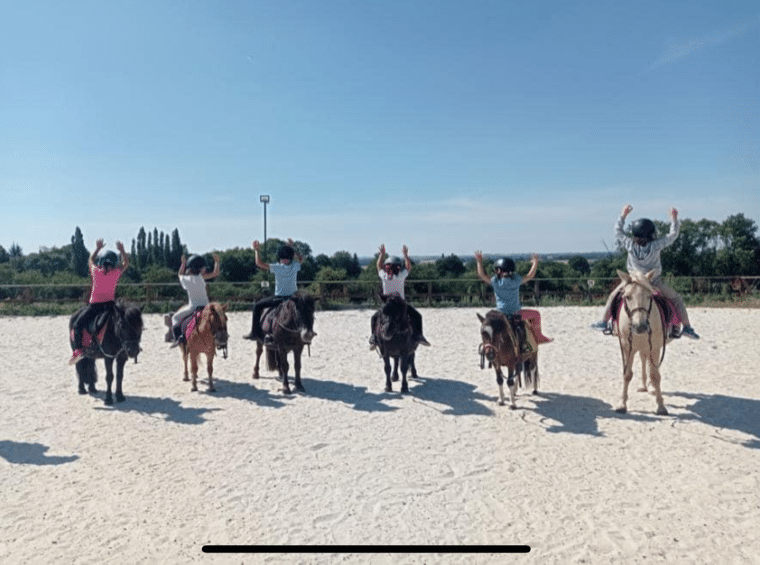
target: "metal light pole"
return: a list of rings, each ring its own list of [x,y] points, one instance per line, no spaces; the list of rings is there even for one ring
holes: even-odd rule
[[[267,232],[266,228],[267,226],[267,222],[266,207],[270,200],[270,195],[260,195],[260,202],[262,202],[264,206],[264,245],[266,245],[267,239]]]

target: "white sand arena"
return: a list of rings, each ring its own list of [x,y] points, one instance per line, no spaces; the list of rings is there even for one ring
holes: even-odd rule
[[[638,362],[626,415],[614,413],[622,388],[618,340],[588,330],[601,308],[557,307],[541,309],[545,333],[556,340],[540,349],[541,395],[519,394],[517,411],[498,405],[494,372],[479,369],[477,313],[487,309],[422,309],[427,337],[434,347],[419,349],[417,363],[421,379],[410,382],[411,394],[385,393],[382,362],[367,346],[370,311],[317,312],[311,357],[304,357],[304,393],[285,397],[271,372],[255,383],[251,378],[255,346],[240,337],[248,331],[249,313],[230,315],[230,359],[215,361],[216,394],[194,393],[183,379],[180,354],[163,343],[165,328],[160,315],[147,315],[140,363],[126,365],[125,402],[108,408],[103,404],[104,370],[100,360],[97,396],[79,396],[74,368],[68,366],[67,318],[0,318],[2,353],[0,357],[0,563],[756,563],[760,552],[760,425],[760,310],[691,308],[690,314],[702,341],[677,340],[668,346],[662,369],[666,416],[656,416],[652,394],[639,393]],[[378,544],[377,554],[297,554],[208,555],[200,551],[205,544],[358,544]],[[528,555],[390,555],[381,546],[389,544],[528,544]]]

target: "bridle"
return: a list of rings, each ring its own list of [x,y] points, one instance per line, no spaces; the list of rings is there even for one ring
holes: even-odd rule
[[[213,306],[209,308],[210,314],[210,321],[209,321],[215,344],[217,350],[221,350],[224,359],[228,359],[228,333],[226,328],[226,324],[222,321],[221,316]]]

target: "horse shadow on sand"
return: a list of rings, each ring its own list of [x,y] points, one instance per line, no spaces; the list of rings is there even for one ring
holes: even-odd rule
[[[394,411],[399,408],[386,403],[391,400],[401,398],[398,392],[385,393],[387,392],[377,393],[372,392],[366,387],[322,379],[307,379],[302,377],[302,381],[305,391],[304,395],[332,402],[340,402],[356,410],[366,412],[388,412]]]
[[[75,461],[80,458],[76,455],[66,456],[52,456],[45,454],[50,448],[42,444],[36,443],[19,442],[7,440],[0,440],[0,457],[6,460],[10,463],[17,464],[36,465],[40,466],[47,465],[59,465]]]
[[[420,377],[416,379],[410,379],[410,388],[412,397],[418,401],[447,406],[441,412],[441,414],[463,416],[492,416],[495,412],[488,406],[498,401],[497,397],[493,397],[479,392],[477,386],[467,382],[439,377]],[[411,386],[412,383],[420,383],[416,386]]]
[[[743,446],[760,450],[760,400],[748,398],[740,398],[716,394],[705,394],[678,392],[672,392],[669,396],[682,398],[696,402],[684,408],[689,413],[678,417],[683,420],[695,420],[718,429],[728,429],[741,432],[754,438],[739,443]]]
[[[630,421],[651,422],[660,421],[663,417],[629,411],[625,414],[618,414],[610,404],[597,398],[550,392],[540,392],[537,396],[522,392],[518,398],[518,410],[526,410],[539,416],[541,425],[550,433],[566,433],[599,437],[606,436],[599,428],[599,420],[604,419],[620,419]],[[534,406],[526,405],[525,400],[530,400]]]
[[[252,380],[247,382],[226,381],[226,380],[215,378],[216,392],[212,393],[214,397],[221,398],[231,398],[252,403],[264,408],[281,408],[286,406],[288,400],[292,397],[277,392],[273,393],[260,385],[270,380],[281,386],[281,381],[276,377],[270,377],[262,376],[257,381]]]
[[[198,425],[206,423],[205,414],[221,410],[217,408],[204,408],[184,407],[180,402],[170,398],[159,398],[135,396],[128,396],[125,402],[117,403],[109,407],[96,407],[97,410],[102,410],[124,412],[134,412],[148,416],[154,416],[159,415],[164,417],[165,421],[188,425]]]

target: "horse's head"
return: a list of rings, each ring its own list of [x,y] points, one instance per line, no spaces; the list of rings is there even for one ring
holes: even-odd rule
[[[226,351],[228,339],[227,323],[228,319],[226,312],[227,306],[213,302],[208,305],[204,311],[205,319],[200,323],[207,324],[214,338],[216,348]],[[199,328],[203,331],[203,327]]]
[[[314,297],[308,294],[297,293],[293,296],[293,300],[300,319],[300,332],[301,340],[306,344],[310,344],[312,340],[317,334],[313,329],[315,314],[315,301]]]
[[[493,362],[496,358],[499,351],[503,344],[507,326],[507,320],[505,316],[499,312],[491,311],[484,317],[478,313],[477,316],[481,323],[480,331],[482,340],[481,352],[489,362]]]
[[[637,334],[646,333],[650,331],[650,324],[649,319],[653,310],[654,300],[653,296],[656,292],[651,283],[655,275],[655,271],[651,271],[644,275],[637,273],[630,275],[622,271],[618,270],[618,274],[625,283],[622,292],[623,307],[630,321],[632,331]]]
[[[133,358],[137,363],[137,357],[141,351],[140,344],[141,336],[143,329],[142,313],[140,308],[120,303],[117,305],[116,312],[115,332],[118,339],[122,342],[122,346],[129,358]]]
[[[381,330],[383,339],[390,340],[395,333],[402,332],[410,328],[408,316],[408,307],[406,301],[398,295],[382,296],[383,303],[381,310]]]

